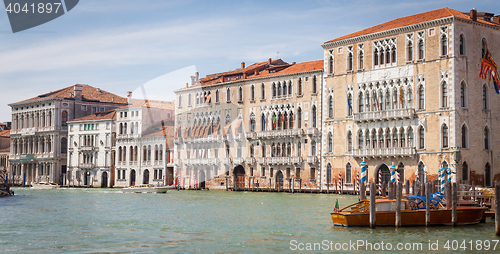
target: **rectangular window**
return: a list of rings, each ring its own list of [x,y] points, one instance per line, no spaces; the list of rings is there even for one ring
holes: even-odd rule
[[[82,105],[81,107],[81,111],[87,111],[87,106],[86,105]]]
[[[315,180],[316,179],[315,168],[311,168],[310,171],[310,180]]]

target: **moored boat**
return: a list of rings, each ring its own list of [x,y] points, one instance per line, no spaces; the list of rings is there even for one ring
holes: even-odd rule
[[[4,187],[0,187],[0,198],[3,197],[7,197],[12,196],[14,195],[14,191],[10,190],[11,189],[7,186],[2,186]]]
[[[336,212],[331,213],[332,221],[335,226],[343,226],[347,227],[356,226],[362,227],[371,225],[369,219],[370,213],[369,209],[370,200],[363,200],[346,207]],[[404,199],[401,202],[401,226],[425,226],[425,207],[419,206],[422,202],[415,203],[412,200]],[[395,226],[396,208],[396,199],[376,199],[376,226]],[[476,224],[480,222],[483,217],[486,207],[457,206],[457,225],[461,225]],[[435,203],[430,210],[430,226],[445,225],[452,225],[452,209],[441,207]]]
[[[31,189],[53,189],[61,187],[58,184],[49,182],[31,182]]]
[[[143,185],[139,185],[127,187],[122,189],[122,192],[127,193],[166,193],[168,189],[172,189],[172,186],[162,186],[151,184],[145,184]]]

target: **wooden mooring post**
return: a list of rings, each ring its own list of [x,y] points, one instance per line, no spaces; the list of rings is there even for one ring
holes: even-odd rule
[[[400,227],[401,225],[401,205],[402,191],[403,187],[401,182],[400,182],[396,184],[396,214],[395,223],[395,227]]]
[[[409,195],[410,193],[410,184],[409,180],[406,180],[405,189],[406,187],[406,194]]]
[[[452,183],[452,226],[455,227],[456,227],[457,221],[457,199],[458,194],[457,183]]]
[[[391,180],[389,183],[389,190],[388,188],[389,192],[389,199],[394,199],[394,184]]]
[[[500,186],[497,182],[495,185],[495,207],[495,232],[497,236],[500,236]]]
[[[375,199],[376,193],[375,186],[375,182],[371,182],[370,185],[370,216],[369,218],[370,228],[375,228],[376,224],[376,212]]]
[[[427,182],[426,194],[426,212],[425,223],[427,227],[430,225],[430,199],[431,187],[430,189],[431,182]]]

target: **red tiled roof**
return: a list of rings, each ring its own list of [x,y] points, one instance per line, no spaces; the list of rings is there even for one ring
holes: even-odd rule
[[[245,73],[247,75],[245,77],[238,80],[248,80],[258,78],[282,75],[306,72],[310,71],[319,70],[323,70],[323,60],[318,60],[305,62],[294,64],[289,64],[280,59],[275,59],[277,60],[271,61],[271,65],[268,64],[268,62],[262,62],[253,64],[243,69],[239,69],[234,71],[212,74],[208,75],[200,80],[200,86],[204,86],[221,83],[228,82],[227,80],[221,81],[221,78],[235,74],[241,73]],[[196,87],[197,86],[192,86],[188,88]],[[273,70],[273,72],[269,72],[269,70]],[[178,90],[187,89],[185,88],[181,89]]]
[[[0,121],[0,126],[6,126],[6,124],[5,123],[1,123]]]
[[[0,137],[5,137],[10,138],[10,130],[5,130],[1,132],[0,133]]]
[[[468,13],[467,14],[459,11],[448,8],[439,9],[417,14],[399,18],[353,33],[343,36],[326,42],[324,43],[328,43],[356,37],[364,35],[376,33],[401,27],[408,26],[425,22],[439,19],[447,17],[455,17],[464,19],[468,20],[472,20]],[[490,25],[499,26],[500,28],[500,25],[496,23],[486,21],[479,17],[478,16],[477,22]]]
[[[81,84],[82,90],[82,101],[94,101],[110,103],[125,104],[127,103],[127,99],[122,97],[94,87],[85,84]],[[20,101],[21,102],[25,102],[47,98],[55,98],[74,99],[74,85],[58,90],[37,96],[26,100]]]
[[[69,122],[79,121],[96,120],[115,119],[116,119],[116,111],[114,110],[110,110],[112,111],[99,112],[86,116],[68,121]]]
[[[10,151],[10,147],[5,148],[1,149],[0,148],[0,152],[9,152]]]
[[[132,99],[132,103],[126,106],[120,107],[119,109],[127,108],[140,107],[154,108],[163,109],[169,109],[174,110],[175,106],[173,102],[169,101],[148,100],[138,99]]]

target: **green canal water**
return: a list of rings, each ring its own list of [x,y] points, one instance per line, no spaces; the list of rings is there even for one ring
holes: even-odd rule
[[[166,194],[134,194],[112,189],[76,189],[32,190],[28,188],[14,188],[16,196],[0,199],[0,252],[9,253],[183,253],[187,252],[204,253],[262,253],[307,251],[308,247],[317,251],[367,253],[361,243],[372,243],[372,250],[384,248],[384,253],[391,243],[394,253],[398,247],[405,248],[421,244],[422,250],[403,251],[411,254],[429,250],[429,242],[437,244],[439,252],[475,251],[480,247],[484,250],[489,242],[489,253],[499,238],[494,235],[494,224],[489,218],[485,224],[458,227],[408,228],[349,228],[333,227],[330,214],[337,198],[341,207],[357,201],[356,196],[340,195],[206,191],[170,191]],[[500,251],[499,243],[495,252]],[[449,240],[449,250],[445,245]]]

